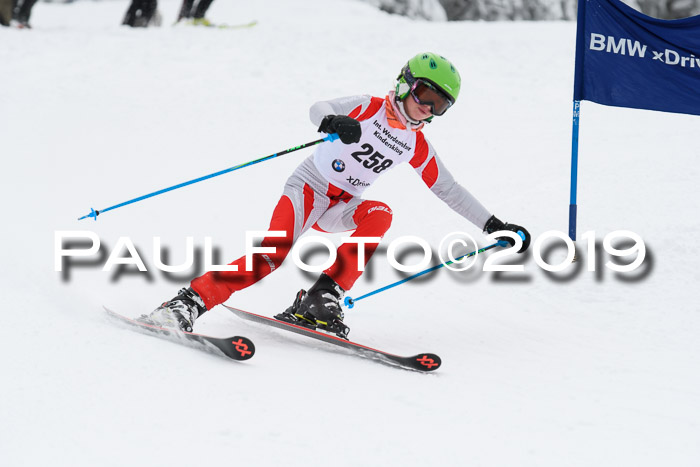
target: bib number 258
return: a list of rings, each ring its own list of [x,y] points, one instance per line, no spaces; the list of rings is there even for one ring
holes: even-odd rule
[[[387,159],[367,143],[362,144],[363,151],[358,151],[351,154],[352,157],[366,168],[372,170],[377,174],[390,167],[393,163],[392,159]]]

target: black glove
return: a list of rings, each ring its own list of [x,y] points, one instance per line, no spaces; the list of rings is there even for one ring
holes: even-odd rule
[[[494,232],[506,230],[518,233],[522,233],[521,238],[523,238],[523,243],[521,248],[517,253],[523,253],[529,247],[531,240],[531,235],[524,227],[514,224],[504,223],[493,215],[492,215],[485,224],[484,228],[484,232],[490,234]],[[515,241],[509,237],[498,237],[497,240],[503,240],[507,242],[512,246],[515,246]]]
[[[319,127],[318,131],[330,134],[337,133],[341,141],[345,144],[358,143],[361,136],[361,129],[359,121],[344,115],[327,115],[324,118]]]

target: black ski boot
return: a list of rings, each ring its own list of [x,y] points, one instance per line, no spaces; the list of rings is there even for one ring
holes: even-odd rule
[[[184,288],[179,291],[177,296],[161,305],[148,315],[142,315],[139,321],[162,327],[173,328],[188,332],[192,332],[194,323],[196,319],[207,311],[203,301],[199,295],[191,288]]]
[[[302,289],[296,294],[293,304],[284,311],[284,312],[274,316],[275,319],[290,323],[304,326],[312,329],[316,329],[316,323],[314,318],[310,316],[306,317],[298,311],[301,303],[307,295],[306,290]]]
[[[308,321],[313,320],[318,328],[335,334],[342,338],[346,339],[350,329],[343,322],[344,315],[340,303],[345,291],[332,279],[323,273],[318,280],[311,288],[299,304],[296,315]]]
[[[327,275],[323,273],[319,279],[308,292],[302,289],[297,293],[293,304],[282,313],[274,316],[274,318],[283,321],[312,329],[319,329],[334,333],[340,337],[346,339],[350,329],[343,322],[344,315],[339,303],[345,291]]]

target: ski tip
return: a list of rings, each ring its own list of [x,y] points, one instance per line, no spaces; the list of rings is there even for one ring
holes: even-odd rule
[[[247,360],[253,357],[255,353],[255,347],[252,341],[245,337],[239,336],[235,336],[230,338],[230,342],[231,347],[230,356],[235,359],[240,361]]]
[[[420,371],[433,371],[438,369],[441,365],[441,359],[438,355],[431,353],[423,353],[415,356],[411,357],[413,366],[416,369]]]

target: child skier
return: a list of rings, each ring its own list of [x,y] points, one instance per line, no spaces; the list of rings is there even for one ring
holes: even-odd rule
[[[237,272],[208,272],[192,281],[190,287],[181,289],[178,295],[141,319],[151,323],[191,331],[196,319],[215,306],[224,302],[235,292],[248,287],[279,267],[298,237],[311,228],[327,232],[355,231],[351,237],[382,237],[391,225],[392,211],[385,203],[361,198],[362,192],[383,174],[404,162],[410,163],[431,191],[459,214],[487,233],[504,230],[524,232],[523,252],[530,244],[530,235],[522,226],[502,222],[482,206],[477,199],[455,181],[421,131],[434,117],[443,115],[455,102],[459,94],[461,79],[455,67],[445,58],[432,53],[421,53],[410,59],[399,74],[395,90],[384,97],[356,96],[315,103],[310,110],[310,119],[321,133],[337,133],[341,142],[319,144],[311,156],[299,165],[287,181],[282,195],[272,215],[269,231],[284,231],[284,237],[267,237],[261,242],[261,247],[275,247],[275,253],[252,255],[252,269],[246,271],[246,258],[242,257],[230,264],[238,266]],[[349,329],[344,323],[340,301],[345,291],[350,289],[361,274],[358,267],[358,244],[349,242],[339,246],[335,263],[324,272],[308,292],[300,291],[292,306],[275,318],[329,331],[347,339]],[[367,243],[364,256],[366,264],[378,245]],[[509,243],[514,244],[512,239],[504,237]]]

